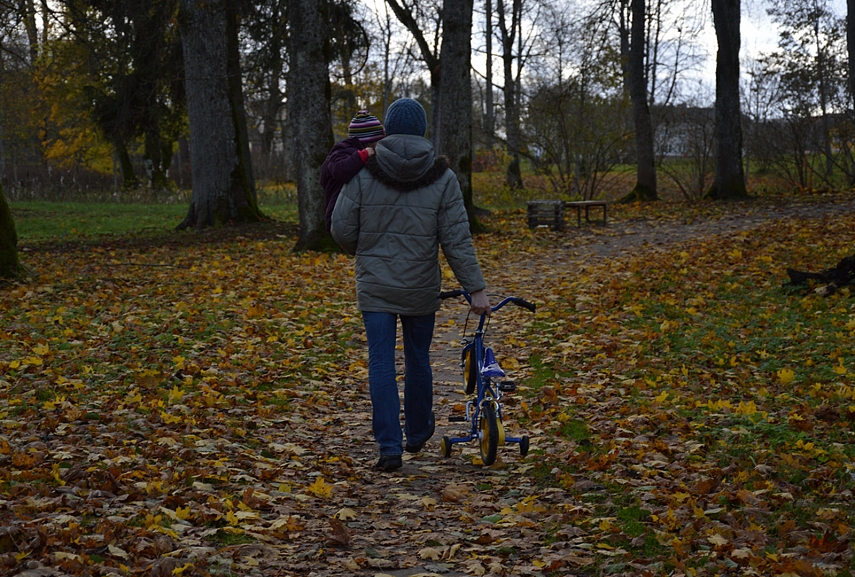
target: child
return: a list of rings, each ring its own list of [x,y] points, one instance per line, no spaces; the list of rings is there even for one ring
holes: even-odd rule
[[[352,120],[348,130],[348,138],[336,144],[329,153],[321,168],[320,183],[325,192],[326,212],[326,230],[330,230],[332,213],[337,199],[344,184],[350,181],[362,168],[367,160],[374,152],[374,144],[386,135],[384,128],[378,119],[366,110],[360,110]]]

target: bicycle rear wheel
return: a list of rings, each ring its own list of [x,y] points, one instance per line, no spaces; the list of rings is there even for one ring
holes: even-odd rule
[[[480,412],[480,448],[481,458],[485,466],[491,466],[496,460],[499,441],[499,429],[497,413],[494,402],[486,402],[483,406]]]

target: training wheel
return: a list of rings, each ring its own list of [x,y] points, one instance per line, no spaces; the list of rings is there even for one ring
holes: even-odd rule
[[[523,436],[520,440],[519,444],[519,448],[521,456],[524,457],[526,456],[529,450],[530,441],[528,436]]]
[[[450,441],[449,437],[445,436],[441,438],[440,446],[441,452],[443,456],[447,458],[451,456],[451,449],[452,445]]]

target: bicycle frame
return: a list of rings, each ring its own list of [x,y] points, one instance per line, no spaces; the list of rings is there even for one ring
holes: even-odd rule
[[[452,445],[478,440],[481,446],[482,458],[485,465],[491,465],[495,458],[496,446],[508,444],[520,444],[520,453],[524,456],[528,453],[529,438],[525,436],[520,437],[506,436],[502,422],[502,383],[495,382],[492,376],[482,374],[488,349],[484,342],[487,314],[481,314],[472,341],[467,342],[464,334],[464,347],[461,353],[461,364],[464,368],[464,378],[474,376],[475,380],[474,392],[475,398],[466,402],[466,420],[471,424],[467,436],[443,438],[443,452],[449,457]],[[505,297],[496,305],[490,308],[493,313],[512,303],[534,312],[536,305],[515,297]],[[441,299],[456,296],[463,296],[471,304],[471,297],[464,291],[458,290],[440,294]],[[467,364],[467,356],[469,363],[475,362],[474,372]],[[490,439],[493,434],[496,438]]]

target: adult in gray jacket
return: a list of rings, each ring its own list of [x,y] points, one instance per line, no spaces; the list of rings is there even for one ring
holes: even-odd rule
[[[424,138],[428,122],[423,107],[414,99],[402,98],[390,104],[384,119],[387,137],[379,142],[364,168],[342,190],[333,211],[331,233],[345,251],[355,256],[357,305],[363,316],[369,350],[369,384],[373,413],[373,432],[381,453],[376,468],[389,471],[401,468],[404,433],[408,452],[419,452],[434,433],[433,390],[429,351],[433,334],[435,313],[440,305],[441,275],[438,251],[440,247],[461,286],[472,296],[471,310],[477,314],[490,313],[490,303],[484,289],[486,285],[476,258],[458,179],[445,159],[436,155],[431,142]],[[405,426],[402,434],[395,366],[395,352],[398,317],[402,327],[405,363],[404,400]]]

